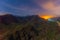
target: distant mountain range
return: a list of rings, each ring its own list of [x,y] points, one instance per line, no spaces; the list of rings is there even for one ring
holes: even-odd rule
[[[24,16],[20,17],[21,16],[16,16],[9,14],[4,15],[0,16],[0,23],[8,24],[13,23],[21,23],[25,24],[27,22],[32,22],[30,23],[34,22],[38,23],[39,22],[40,23],[44,23],[48,21],[46,20],[45,20],[37,15],[28,16]],[[60,18],[53,18],[54,20],[58,19],[59,21]]]
[[[23,17],[19,16],[15,16],[10,14],[8,14],[0,16],[0,23],[8,24],[13,23],[20,23],[25,24],[27,22],[32,22],[30,23],[34,22],[39,23],[44,23],[48,21],[46,20],[45,20],[37,15],[27,16],[21,16]],[[60,20],[60,17],[56,18],[53,18],[53,20]]]
[[[17,22],[17,20],[15,16],[8,14],[0,16],[0,23],[5,23],[3,24],[8,23],[12,23]]]

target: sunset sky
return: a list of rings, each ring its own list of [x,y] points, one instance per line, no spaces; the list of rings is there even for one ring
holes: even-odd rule
[[[16,15],[22,16],[31,15],[47,15],[60,16],[60,0],[0,0],[0,15],[7,14],[5,13]]]

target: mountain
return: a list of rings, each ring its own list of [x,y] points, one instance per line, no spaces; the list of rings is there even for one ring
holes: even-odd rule
[[[0,23],[2,23],[4,24],[0,24],[0,40],[54,40],[52,39],[56,40],[54,39],[58,40],[60,36],[60,28],[57,24],[56,22],[49,22],[46,20],[45,20],[37,15],[27,16],[22,17],[18,16],[16,16],[9,14],[5,14],[7,15],[0,16]],[[3,25],[5,24],[9,24],[10,25]],[[17,23],[15,24],[11,24],[12,23]],[[2,36],[3,36],[3,37],[2,38]]]
[[[0,16],[0,23],[5,23],[3,24],[8,23],[6,24],[10,23],[14,23],[18,21],[17,20],[15,16],[8,14]]]
[[[9,14],[4,15],[0,16],[0,23],[8,24],[13,23],[20,23],[25,24],[27,22],[37,22],[35,23],[40,22],[47,22],[45,20],[41,18],[37,15],[27,16],[24,17],[16,16]]]

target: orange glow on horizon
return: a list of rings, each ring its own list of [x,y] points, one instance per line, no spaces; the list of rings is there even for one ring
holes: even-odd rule
[[[53,18],[53,16],[47,15],[43,15],[39,17],[43,18],[47,20],[51,18]]]

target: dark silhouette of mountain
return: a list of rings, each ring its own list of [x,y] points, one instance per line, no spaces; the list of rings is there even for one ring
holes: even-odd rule
[[[5,23],[3,24],[8,23],[6,24],[10,23],[14,23],[18,21],[17,20],[15,16],[8,14],[0,16],[0,23]]]
[[[11,23],[21,23],[25,24],[27,22],[32,22],[36,23],[40,22],[44,23],[42,22],[47,22],[45,20],[41,18],[37,15],[27,16],[24,17],[16,16],[9,14],[4,15],[0,16],[0,23],[8,24]]]

